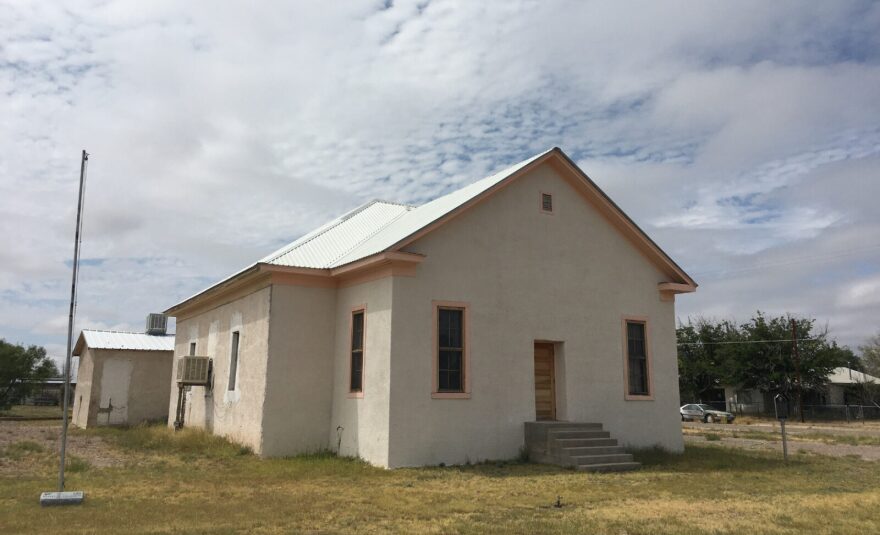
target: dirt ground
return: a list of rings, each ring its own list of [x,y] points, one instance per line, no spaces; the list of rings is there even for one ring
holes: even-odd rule
[[[853,423],[839,422],[810,422],[802,423],[795,421],[787,421],[786,426],[787,434],[799,434],[820,432],[844,435],[869,436],[880,436],[880,421],[874,421]],[[780,432],[780,422],[773,420],[750,421],[746,423],[742,423],[737,420],[732,424],[708,424],[700,422],[683,422],[682,427],[696,429],[713,429],[733,431],[751,431]]]
[[[13,444],[27,441],[36,443],[45,450],[49,452],[58,453],[60,447],[61,421],[53,420],[51,421],[0,421],[0,451]],[[133,460],[117,449],[109,446],[99,437],[80,434],[71,426],[68,436],[67,453],[87,461],[91,466],[102,467],[119,466]],[[20,464],[0,456],[0,474],[14,474],[26,469]]]
[[[789,455],[800,453],[809,453],[839,457],[846,457],[855,456],[867,461],[880,461],[880,447],[863,445],[856,446],[843,444],[828,444],[820,442],[795,440],[789,440],[788,445]],[[782,455],[782,442],[728,437],[722,436],[720,440],[712,441],[707,441],[705,436],[685,435],[685,443],[714,444],[737,448],[753,450],[768,450],[777,451]]]

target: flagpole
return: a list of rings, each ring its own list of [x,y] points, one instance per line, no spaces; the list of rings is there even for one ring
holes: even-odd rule
[[[65,492],[65,468],[70,390],[70,375],[72,358],[73,334],[77,295],[77,286],[82,225],[82,216],[84,200],[86,169],[89,155],[84,149],[82,153],[77,210],[72,274],[71,295],[69,313],[67,347],[64,375],[63,425],[61,437],[58,486],[57,494],[49,492],[41,494],[41,504],[45,505],[62,504],[74,504],[81,503],[83,496],[83,492]]]

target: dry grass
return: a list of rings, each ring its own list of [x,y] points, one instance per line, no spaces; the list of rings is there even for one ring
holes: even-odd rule
[[[845,434],[811,431],[794,430],[787,433],[788,441],[804,441],[821,442],[827,444],[838,444],[856,446],[880,446],[880,436]],[[710,431],[698,428],[686,428],[682,430],[687,435],[703,436],[708,440],[719,440],[723,437],[738,438],[772,441],[781,441],[781,432],[754,430],[733,430],[714,428]]]
[[[60,420],[62,418],[63,408],[59,406],[43,406],[21,405],[14,405],[6,409],[0,411],[0,417],[9,417],[26,419],[35,418],[39,419],[50,418],[56,418]]]
[[[462,467],[380,470],[358,461],[323,454],[287,459],[261,460],[238,447],[198,432],[174,433],[161,426],[126,430],[100,430],[99,435],[131,460],[122,466],[100,468],[93,466],[70,475],[68,488],[86,491],[86,503],[76,507],[41,509],[38,504],[39,492],[53,488],[53,459],[46,449],[20,444],[11,452],[29,469],[21,476],[0,478],[0,533],[290,533],[611,533],[616,534],[829,533],[880,533],[880,482],[875,464],[847,458],[800,456],[786,466],[775,455],[718,448],[712,445],[690,446],[682,456],[651,450],[636,454],[646,467],[638,472],[619,474],[583,474],[548,466],[507,462]]]

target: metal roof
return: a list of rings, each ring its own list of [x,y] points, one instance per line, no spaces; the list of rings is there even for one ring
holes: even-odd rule
[[[259,262],[277,265],[313,268],[326,268],[333,267],[337,261],[362,243],[383,230],[390,224],[415,208],[410,206],[382,201],[374,200],[352,211],[306,235],[277,251],[263,258]]]
[[[827,378],[829,383],[836,384],[858,384],[871,383],[880,384],[880,379],[856,370],[846,367],[838,367],[833,370],[831,374]]]
[[[528,164],[551,151],[548,150],[458,190],[417,207],[375,200],[363,205],[260,260],[259,262],[283,266],[326,269],[338,267],[384,251],[471,200]]]
[[[175,334],[153,335],[143,333],[116,331],[108,331],[83,329],[77,342],[73,354],[80,355],[83,348],[83,343],[92,349],[130,350],[149,351],[174,351]]]
[[[365,204],[305,235],[297,240],[171,307],[170,311],[210,291],[266,264],[290,267],[331,270],[395,248],[398,244],[477,198],[530,164],[557,150],[576,170],[576,166],[559,148],[552,148],[469,185],[417,207],[391,202],[375,200]],[[657,255],[679,272],[684,281],[696,285],[633,221],[596,186],[595,188],[620,216],[632,225],[637,232],[657,251]],[[592,183],[584,174],[586,181]]]

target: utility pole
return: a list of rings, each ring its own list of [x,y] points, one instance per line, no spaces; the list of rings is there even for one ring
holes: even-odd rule
[[[805,422],[802,400],[802,389],[800,365],[800,360],[798,344],[797,324],[795,319],[791,318],[792,337],[793,345],[793,356],[795,367],[797,390],[797,402],[801,423]]]

